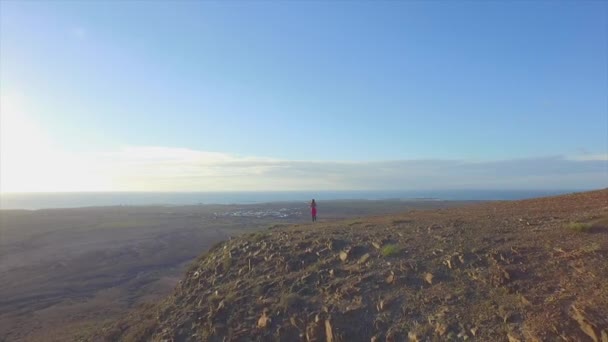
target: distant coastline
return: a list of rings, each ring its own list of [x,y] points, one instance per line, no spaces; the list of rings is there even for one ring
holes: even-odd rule
[[[582,191],[586,190],[415,190],[406,190],[402,191],[321,191],[251,192],[93,192],[71,193],[8,193],[0,194],[0,209],[37,209],[124,205],[129,206],[164,205],[168,206],[214,204],[249,204],[273,202],[300,201],[308,201],[312,198],[319,200],[407,200],[426,201],[449,200],[515,200],[556,195]]]

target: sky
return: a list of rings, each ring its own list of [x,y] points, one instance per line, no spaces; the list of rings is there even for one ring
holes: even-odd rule
[[[219,2],[195,1],[0,1],[0,192],[123,191],[387,190],[452,189],[592,189],[608,187],[608,2],[600,1],[458,1],[403,2],[243,1]]]

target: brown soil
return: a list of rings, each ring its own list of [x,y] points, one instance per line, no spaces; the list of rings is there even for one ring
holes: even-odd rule
[[[279,228],[237,238],[219,244],[195,261],[172,295],[162,302],[140,310],[104,329],[95,339],[138,341],[423,341],[448,340],[512,341],[608,341],[608,190],[513,202],[495,202],[461,208],[409,212],[403,215]]]

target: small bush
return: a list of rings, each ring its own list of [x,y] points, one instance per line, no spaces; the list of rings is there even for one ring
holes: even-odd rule
[[[407,224],[412,222],[412,220],[406,219],[397,219],[392,221],[392,224],[395,225]]]
[[[124,336],[124,340],[129,341],[142,341],[150,339],[153,334],[158,326],[156,319],[148,319],[138,324],[132,329],[128,332],[126,336]]]
[[[591,224],[585,223],[576,222],[572,222],[567,225],[567,228],[570,230],[578,232],[588,232],[591,230],[592,226]]]
[[[381,254],[385,257],[393,256],[399,253],[400,252],[400,248],[398,246],[391,244],[384,246],[381,250]]]
[[[233,291],[229,292],[225,295],[224,300],[229,303],[234,303],[236,301],[237,297],[237,296],[236,292],[231,292]]]
[[[601,248],[600,244],[596,242],[595,242],[581,248],[580,250],[585,253],[593,253],[599,251]]]
[[[292,293],[288,294],[285,294],[281,297],[279,302],[279,306],[285,310],[296,308],[301,305],[304,301],[304,298],[296,294]]]
[[[252,233],[250,236],[253,241],[257,243],[258,242],[262,241],[266,236],[267,235],[263,232],[254,232],[256,233]]]
[[[222,261],[223,272],[227,272],[231,267],[233,265],[233,261],[231,257],[229,255],[225,255]]]

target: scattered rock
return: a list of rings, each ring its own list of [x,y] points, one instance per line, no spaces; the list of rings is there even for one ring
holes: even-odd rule
[[[325,337],[327,342],[332,342],[334,339],[333,331],[331,323],[332,322],[328,319],[326,319],[325,322]]]
[[[509,342],[521,342],[521,340],[511,333],[508,333],[507,336]]]
[[[340,260],[344,262],[347,261],[348,257],[348,253],[344,251],[341,251],[339,254],[339,256]]]
[[[439,336],[443,336],[446,332],[448,328],[449,327],[445,324],[441,323],[437,323],[435,329],[435,334],[436,332]]]
[[[158,328],[143,340],[219,340],[348,341],[416,341],[439,340],[467,341],[583,340],[608,342],[608,321],[603,309],[606,303],[603,288],[606,272],[602,266],[602,252],[581,254],[580,249],[591,244],[602,246],[604,235],[577,234],[566,242],[551,225],[543,226],[549,236],[538,242],[531,238],[530,230],[514,230],[511,208],[493,216],[481,205],[477,208],[445,211],[446,220],[441,220],[435,212],[420,213],[415,223],[397,229],[384,222],[384,217],[374,218],[374,229],[342,227],[342,223],[334,222],[297,231],[291,227],[272,231],[263,241],[252,243],[245,249],[241,238],[231,239],[226,250],[215,251],[195,262],[185,283],[178,285],[176,292],[167,302],[172,311],[148,310]],[[382,247],[393,244],[406,247],[410,250],[399,257],[383,258],[378,255]],[[573,274],[577,281],[554,282],[573,266],[578,264],[585,273]],[[563,312],[561,298],[573,298],[578,305],[569,312]],[[231,254],[232,266],[214,275],[213,269]],[[521,207],[534,219],[547,209],[543,206],[531,211],[527,203]],[[451,224],[457,215],[471,221],[465,229]],[[425,230],[431,222],[444,224],[443,228],[426,235]],[[561,243],[566,250],[556,255],[553,247]],[[547,302],[546,308],[534,306],[538,300]],[[469,296],[470,291],[476,291],[481,296]],[[445,241],[434,240],[434,236],[441,236]],[[424,234],[415,234],[416,226]],[[272,310],[260,313],[265,306]],[[554,226],[562,225],[562,221],[555,221]]]
[[[265,309],[262,314],[258,320],[258,325],[257,323],[258,328],[265,329],[269,327],[271,322],[271,318],[268,315],[268,311]]]
[[[303,322],[294,315],[293,314],[290,318],[290,322],[292,326],[293,326],[299,330],[303,330],[302,329],[304,325]]]
[[[358,263],[361,264],[365,264],[368,260],[370,258],[370,254],[368,253],[364,254],[359,260]]]
[[[337,248],[336,244],[334,239],[330,239],[327,243],[327,248],[332,251],[336,250]]]
[[[452,257],[448,257],[445,261],[444,259],[444,264],[450,269],[454,268],[453,267],[452,262]]]
[[[381,312],[382,311],[388,306],[389,302],[387,300],[381,299],[376,306],[377,310],[377,311]]]
[[[428,228],[427,229],[429,233],[434,230],[441,229],[442,227],[443,226],[436,224],[435,224],[428,226]]]
[[[469,339],[469,337],[466,332],[467,331],[460,331],[457,335],[458,338],[461,339],[465,340],[465,341]]]
[[[573,305],[572,308],[572,312],[571,317],[578,322],[580,327],[582,331],[590,337],[594,342],[598,342],[599,340],[597,329],[597,327],[588,320],[585,315],[585,312],[579,309]]]
[[[223,300],[221,300],[218,305],[216,309],[216,311],[219,311],[225,307],[225,301]]]
[[[321,320],[321,316],[320,314],[316,314],[314,317],[314,321],[315,323],[319,323]]]
[[[494,287],[498,287],[503,286],[509,282],[511,278],[510,273],[505,269],[501,267],[497,266],[491,268],[491,270],[489,280],[490,284],[494,286]]]
[[[322,341],[322,336],[321,327],[319,323],[312,322],[307,326],[306,331],[306,341],[309,342],[318,342]]]
[[[514,315],[511,313],[507,312],[502,315],[503,322],[506,323],[511,323]]]
[[[529,306],[533,304],[527,299],[527,298],[522,295],[520,297],[521,301],[524,306]]]
[[[430,273],[425,273],[424,278],[424,279],[428,284],[432,285],[433,281],[433,275]]]

